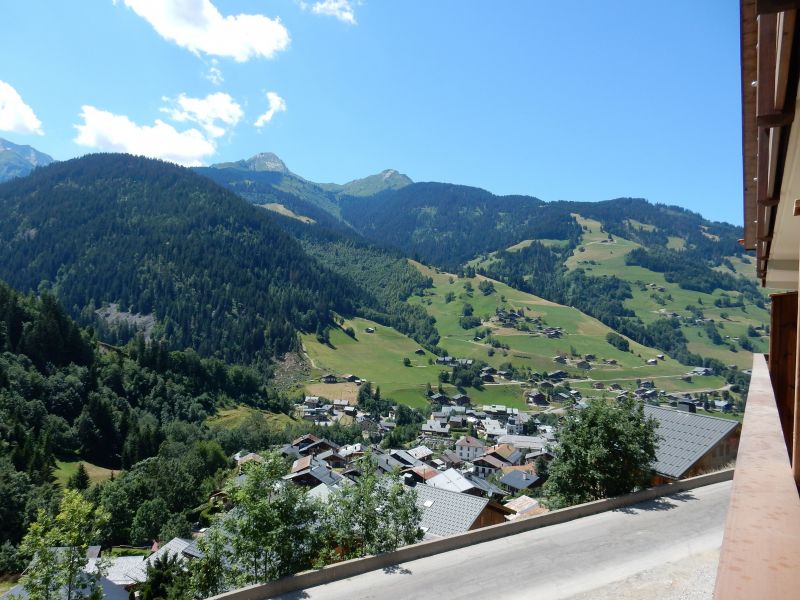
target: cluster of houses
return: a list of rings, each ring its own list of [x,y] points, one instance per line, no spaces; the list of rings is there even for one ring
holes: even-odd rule
[[[499,326],[517,329],[522,329],[531,333],[545,336],[552,339],[561,338],[564,333],[562,327],[551,327],[543,323],[540,317],[532,317],[525,315],[523,310],[515,311],[512,309],[497,308],[494,315],[489,321]],[[521,327],[523,323],[527,325]]]
[[[485,406],[477,413],[462,406],[444,406],[435,419],[455,415],[482,419],[479,436],[443,437],[434,452],[424,438],[413,448],[384,449],[364,443],[343,445],[309,434],[301,436],[279,449],[291,462],[284,481],[304,488],[309,496],[321,502],[332,502],[336,488],[353,484],[360,476],[360,459],[369,455],[379,473],[401,477],[406,486],[415,490],[425,541],[547,512],[537,499],[537,489],[544,481],[536,466],[552,460],[558,444],[556,428],[538,424],[536,436],[508,433],[508,425],[521,416],[517,410],[501,406]],[[688,400],[677,396],[672,400],[679,410],[645,404],[645,414],[657,420],[659,441],[652,479],[653,484],[674,481],[724,467],[735,460],[741,427],[737,421],[700,415],[682,407]],[[147,567],[167,553],[187,562],[203,556],[197,542],[203,531],[191,539],[175,538],[162,545],[154,543],[149,556],[103,557],[108,563],[108,573],[99,580],[105,597],[114,600],[125,600],[146,581]],[[238,469],[237,482],[247,477],[247,463],[263,461],[263,457],[251,451],[234,454]],[[94,570],[100,557],[100,547],[90,547],[87,552],[87,573]],[[224,491],[211,495],[210,502],[221,509],[230,506]],[[2,598],[29,597],[22,586],[16,586]],[[491,420],[506,426],[506,433],[495,431]]]

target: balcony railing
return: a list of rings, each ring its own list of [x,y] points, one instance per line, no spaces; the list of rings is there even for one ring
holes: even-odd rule
[[[800,496],[795,482],[770,375],[764,355],[756,354],[741,435],[730,503],[716,580],[715,595],[716,600],[745,599],[800,599]]]

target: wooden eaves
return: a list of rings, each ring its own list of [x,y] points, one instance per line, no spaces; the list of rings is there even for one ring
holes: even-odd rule
[[[741,43],[743,138],[744,245],[746,249],[757,251],[757,276],[765,283],[777,207],[780,201],[780,190],[790,130],[794,117],[798,78],[798,61],[793,59],[797,45],[795,23],[800,0],[741,0]]]

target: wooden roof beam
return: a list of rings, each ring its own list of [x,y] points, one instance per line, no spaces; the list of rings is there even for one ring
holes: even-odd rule
[[[773,14],[790,10],[800,9],[800,0],[756,0],[756,15],[769,14]]]

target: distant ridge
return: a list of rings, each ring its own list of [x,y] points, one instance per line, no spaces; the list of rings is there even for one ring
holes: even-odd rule
[[[322,188],[340,195],[344,195],[361,197],[373,195],[380,192],[388,190],[397,190],[414,183],[412,179],[394,169],[387,169],[382,172],[359,179],[354,180],[342,185],[336,184],[319,184]]]
[[[213,164],[210,168],[221,169],[231,169],[243,171],[262,172],[271,172],[285,174],[291,174],[285,163],[275,154],[271,152],[264,152],[255,155],[249,159],[230,162]]]
[[[21,177],[29,174],[34,168],[48,165],[55,162],[52,157],[28,145],[17,145],[0,137],[0,183],[16,177]]]

